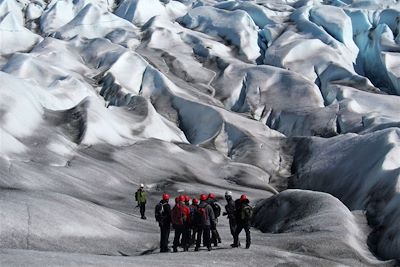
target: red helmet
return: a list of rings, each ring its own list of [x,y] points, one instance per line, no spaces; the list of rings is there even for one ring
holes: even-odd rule
[[[192,203],[193,205],[197,205],[198,203],[198,201],[195,197],[193,200],[192,198]]]
[[[165,200],[169,200],[170,197],[169,194],[165,193],[162,195],[162,199]]]
[[[245,195],[241,195],[240,200],[242,202],[246,200],[248,200],[247,196]]]
[[[190,197],[186,195],[185,196],[185,202],[189,202],[190,201]]]
[[[200,201],[204,201],[207,200],[207,195],[203,194],[201,194],[200,197]]]
[[[178,203],[179,201],[179,196],[175,198],[175,202]]]
[[[210,199],[215,199],[215,194],[211,193],[208,195],[209,200]]]
[[[179,197],[179,201],[184,202],[185,200],[185,196],[181,195]]]

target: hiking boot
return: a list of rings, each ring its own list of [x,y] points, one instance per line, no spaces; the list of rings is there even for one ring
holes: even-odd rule
[[[218,238],[218,243],[222,243],[221,238]]]
[[[141,219],[146,220],[147,219],[146,216],[142,216]]]
[[[249,249],[250,247],[250,243],[246,243],[246,249]]]
[[[239,244],[231,244],[231,246],[232,248],[239,247]]]

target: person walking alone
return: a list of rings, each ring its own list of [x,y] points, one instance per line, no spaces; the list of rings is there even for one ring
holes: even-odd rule
[[[170,197],[168,194],[164,193],[160,202],[156,205],[155,210],[155,218],[158,223],[159,223],[160,231],[160,253],[169,252],[168,245],[169,237],[170,233],[171,219],[171,207],[169,203],[169,199]]]
[[[137,202],[137,207],[138,205],[140,209],[141,219],[146,219],[145,213],[146,207],[146,193],[144,190],[144,184],[141,184],[139,189],[136,191],[135,195],[135,199]]]
[[[249,201],[246,195],[242,195],[237,203],[240,204],[237,206],[239,206],[236,212],[236,219],[237,225],[234,238],[234,243],[232,247],[238,247],[239,245],[239,236],[240,232],[244,229],[246,234],[246,249],[250,248],[251,241],[250,232],[250,227],[252,216],[252,208],[249,204]]]

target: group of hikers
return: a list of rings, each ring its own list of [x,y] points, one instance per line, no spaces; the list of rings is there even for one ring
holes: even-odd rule
[[[177,252],[179,247],[183,248],[183,251],[188,251],[191,246],[195,246],[194,251],[199,251],[201,244],[207,247],[208,251],[212,250],[212,245],[216,246],[221,243],[221,239],[217,229],[218,219],[221,216],[221,207],[213,193],[205,194],[200,194],[199,200],[195,198],[191,199],[188,195],[180,195],[175,198],[175,204],[172,208],[169,202],[170,198],[170,194],[164,193],[160,201],[155,208],[155,218],[159,225],[160,229],[160,252],[169,252],[168,244],[171,227],[175,230],[175,234],[173,242],[173,252]],[[246,249],[250,248],[251,241],[250,234],[250,228],[252,213],[252,208],[246,195],[242,195],[239,199],[233,200],[232,192],[226,190],[225,195],[226,204],[225,210],[222,215],[227,217],[229,221],[230,230],[233,240],[231,247],[240,247],[239,235],[244,228],[246,235]],[[146,219],[145,214],[146,194],[142,183],[135,195],[141,214],[141,219]]]

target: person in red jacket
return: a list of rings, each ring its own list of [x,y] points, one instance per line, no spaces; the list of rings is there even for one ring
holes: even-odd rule
[[[185,198],[184,196],[180,196],[175,199],[176,203],[174,207],[171,212],[171,220],[173,227],[175,230],[175,234],[173,244],[173,251],[175,252],[179,251],[176,249],[178,248],[181,235],[182,235],[182,244],[181,244],[184,250],[184,251],[188,251],[188,238],[187,234],[185,230],[189,220],[190,220],[190,209],[184,204]]]
[[[182,239],[184,239],[186,240],[186,244],[188,248],[191,246],[191,234],[192,222],[192,218],[190,206],[190,202],[191,198],[189,196],[185,195],[185,199],[184,203],[189,212],[186,222],[184,225],[184,233],[183,231]]]
[[[180,244],[182,244],[185,242],[182,240],[186,239],[188,243],[187,244],[189,248],[191,246],[190,237],[190,231],[192,222],[191,219],[191,213],[189,217],[186,221],[183,228],[182,238],[181,239]],[[189,208],[190,213],[190,200],[191,199],[188,195],[184,195],[184,205]]]

